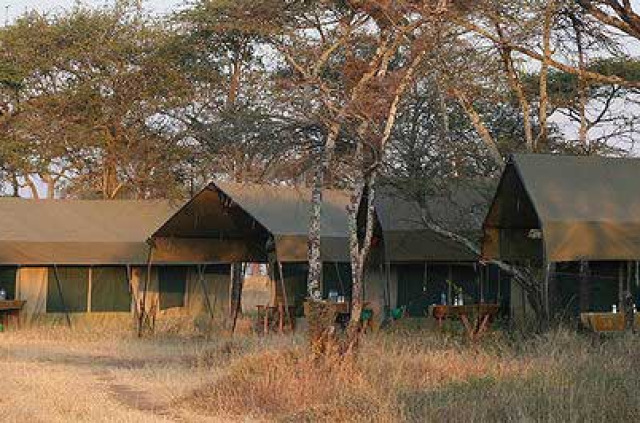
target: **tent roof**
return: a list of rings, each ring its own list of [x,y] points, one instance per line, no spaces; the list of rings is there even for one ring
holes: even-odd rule
[[[250,214],[274,235],[302,235],[306,237],[308,233],[311,210],[311,190],[306,188],[241,183],[221,182],[216,182],[215,185],[231,198],[242,208]],[[348,237],[348,222],[346,210],[349,203],[349,198],[345,191],[326,189],[323,192],[323,202],[321,220],[321,233],[323,237]]]
[[[148,249],[146,240],[178,207],[170,201],[78,200],[34,200],[11,198],[0,198],[0,263],[16,265],[75,264],[136,264],[145,262]]]
[[[640,177],[640,160],[584,156],[534,155],[514,155],[507,165],[497,194],[485,224],[485,237],[489,229],[542,229],[544,248],[548,259],[552,261],[601,260],[640,260],[640,197],[638,193]],[[495,247],[485,245],[485,250],[497,255],[508,256],[508,252],[498,253]],[[519,197],[518,201],[510,201],[509,197],[514,198]],[[535,215],[528,211],[528,207],[533,209]],[[493,237],[493,242],[500,242]]]
[[[311,190],[304,188],[244,183],[221,182],[217,181],[211,183],[176,213],[153,235],[154,239],[183,239],[185,243],[191,243],[208,237],[210,244],[215,242],[214,238],[239,240],[244,244],[234,253],[223,258],[229,261],[248,261],[258,259],[265,260],[265,252],[256,252],[255,241],[266,232],[274,237],[278,259],[284,262],[307,261],[307,238],[311,207]],[[345,192],[334,190],[325,190],[323,194],[324,201],[321,219],[322,250],[323,259],[329,261],[348,261],[348,222],[346,210],[349,199]],[[253,220],[259,224],[259,228],[252,228]],[[229,203],[225,205],[225,197],[229,199]],[[264,246],[259,246],[258,250],[265,250]]]
[[[482,224],[474,212],[479,206],[484,210],[486,202],[477,191],[463,189],[453,189],[451,195],[427,195],[421,203],[407,199],[392,188],[387,187],[377,191],[375,205],[378,218],[384,237],[387,259],[393,262],[428,261],[474,261],[478,257],[460,244],[427,228],[423,219],[433,220],[444,227],[458,232],[471,230],[478,231]]]

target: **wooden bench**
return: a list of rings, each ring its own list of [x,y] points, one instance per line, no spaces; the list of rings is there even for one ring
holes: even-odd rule
[[[277,318],[278,331],[283,334],[287,323],[292,333],[295,331],[295,316],[296,306],[289,306],[287,310],[283,305],[272,306],[262,305],[257,305],[258,316],[258,320],[262,322],[264,335],[268,334],[272,317]]]

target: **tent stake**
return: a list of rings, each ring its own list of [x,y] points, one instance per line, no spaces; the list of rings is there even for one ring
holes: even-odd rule
[[[54,273],[54,277],[55,277],[59,295],[61,302],[65,315],[68,326],[70,329],[72,326],[69,311],[66,305],[64,298],[60,281],[56,264],[53,265]]]

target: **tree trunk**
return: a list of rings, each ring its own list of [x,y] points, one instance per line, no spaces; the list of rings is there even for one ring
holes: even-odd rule
[[[40,199],[40,196],[36,185],[32,179],[30,175],[25,175],[25,183],[31,192],[33,198],[36,199]]]
[[[241,52],[236,52],[236,54],[232,66],[232,71],[227,98],[227,108],[232,108],[235,106],[239,92],[242,75],[242,63]]]
[[[231,278],[230,301],[230,308],[231,332],[234,333],[235,331],[237,320],[241,310],[241,302],[244,278],[243,269],[243,263],[233,263],[231,269]]]
[[[495,164],[501,169],[504,167],[504,160],[493,137],[488,129],[484,124],[481,117],[474,107],[472,103],[463,92],[457,89],[453,89],[453,92],[457,100],[467,115],[469,117],[474,128],[484,143],[490,155],[493,159]]]
[[[534,143],[534,151],[538,151],[541,144],[546,144],[548,136],[548,83],[549,63],[552,54],[551,43],[551,33],[556,9],[555,4],[555,0],[550,0],[545,10],[542,39],[543,49],[543,55],[544,59],[541,64],[539,83],[540,96],[539,103],[539,117],[540,131]]]
[[[352,294],[351,317],[349,324],[349,340],[351,347],[356,346],[361,323],[361,318],[363,307],[364,280],[366,264],[370,249],[372,240],[375,222],[375,187],[376,171],[374,170],[372,174],[362,180],[354,189],[352,193],[349,209],[349,221],[350,253],[352,272]],[[360,237],[358,219],[361,201],[366,191],[367,205],[364,217],[364,233],[362,239]]]
[[[331,163],[336,141],[339,135],[340,125],[337,121],[331,124],[322,152],[319,164],[317,165],[312,192],[311,205],[311,211],[308,240],[308,254],[309,268],[307,286],[307,293],[309,298],[314,299],[320,299],[322,296],[320,288],[322,277],[321,242],[321,223],[324,183],[325,177]]]
[[[12,196],[15,197],[19,197],[20,195],[20,184],[18,178],[18,176],[16,172],[11,172],[11,176]]]
[[[580,117],[580,123],[578,135],[579,141],[583,148],[585,153],[589,154],[588,134],[589,128],[589,124],[586,112],[588,99],[587,90],[588,86],[584,74],[586,68],[586,64],[584,52],[582,33],[582,29],[579,22],[573,17],[572,21],[576,35],[576,43],[578,54],[578,66],[579,70],[578,77],[579,113]]]

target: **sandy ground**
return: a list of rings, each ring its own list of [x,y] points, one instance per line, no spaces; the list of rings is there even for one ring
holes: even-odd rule
[[[157,337],[153,339],[137,339],[131,335],[102,335],[98,333],[75,333],[62,328],[0,333],[0,420],[10,422],[147,422],[178,421],[211,421],[211,417],[205,418],[187,410],[174,407],[173,402],[194,389],[216,379],[225,366],[225,348],[230,349],[226,343],[238,341],[206,340],[201,338],[169,337]]]

